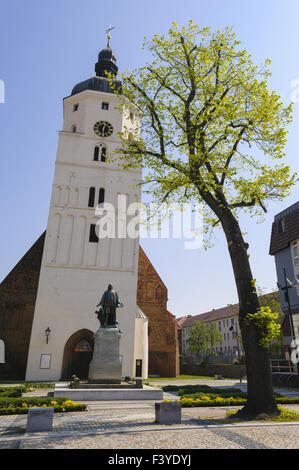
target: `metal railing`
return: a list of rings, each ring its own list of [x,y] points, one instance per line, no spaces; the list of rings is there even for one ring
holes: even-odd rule
[[[290,360],[282,359],[270,359],[270,365],[272,374],[273,373],[296,373],[296,371],[294,367],[294,365]]]

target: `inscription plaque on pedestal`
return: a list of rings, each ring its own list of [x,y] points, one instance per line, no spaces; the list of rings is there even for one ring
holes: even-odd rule
[[[119,343],[121,336],[120,329],[113,327],[106,327],[104,328],[100,328],[95,334],[95,340],[93,358],[89,366],[88,383],[108,384],[120,384],[122,375],[122,366],[119,351]]]

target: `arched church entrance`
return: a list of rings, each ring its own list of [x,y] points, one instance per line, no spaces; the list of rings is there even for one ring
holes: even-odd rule
[[[74,374],[81,379],[88,379],[88,374],[89,364],[91,360],[93,355],[94,341],[94,333],[86,329],[82,329],[73,334],[68,340],[65,346],[64,351],[62,371],[61,379],[65,380],[69,380]]]

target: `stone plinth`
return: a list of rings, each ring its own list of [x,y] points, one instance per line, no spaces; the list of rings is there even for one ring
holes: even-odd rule
[[[75,401],[118,401],[127,401],[131,400],[135,401],[142,400],[151,400],[157,401],[163,399],[163,390],[148,386],[144,386],[142,389],[124,388],[116,389],[118,388],[104,389],[95,388],[93,389],[73,389],[65,383],[57,383],[55,386],[54,397],[65,397]]]
[[[181,423],[181,405],[178,403],[155,403],[155,414],[156,418],[155,422],[159,424],[177,424]]]
[[[119,343],[121,336],[121,334],[118,328],[107,327],[105,328],[99,328],[95,334],[95,338],[93,358],[89,366],[89,370],[88,381],[91,385],[93,383],[102,384],[121,384],[122,368],[119,351]]]
[[[27,432],[36,432],[51,431],[53,425],[54,407],[49,407],[45,408],[39,407],[41,408],[29,408],[28,412],[27,421]]]

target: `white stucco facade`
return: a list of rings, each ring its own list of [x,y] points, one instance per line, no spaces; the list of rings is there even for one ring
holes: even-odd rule
[[[63,130],[59,132],[59,140],[48,222],[30,343],[26,376],[26,381],[41,380],[60,380],[65,344],[75,332],[85,329],[95,333],[100,324],[94,312],[102,294],[110,282],[118,293],[124,307],[117,309],[117,318],[122,334],[120,353],[122,357],[122,376],[135,377],[135,357],[144,361],[143,376],[147,377],[147,349],[139,345],[147,339],[147,330],[140,328],[144,332],[136,337],[136,323],[136,309],[139,239],[122,238],[104,239],[94,242],[90,241],[90,226],[99,220],[95,213],[100,188],[105,190],[105,201],[117,206],[119,194],[126,194],[127,204],[140,201],[140,187],[136,185],[140,180],[141,174],[140,170],[125,170],[116,163],[94,161],[94,150],[96,146],[105,146],[107,156],[119,146],[120,140],[117,134],[126,126],[133,128],[132,117],[122,115],[117,107],[119,100],[116,94],[90,90],[86,90],[64,99],[64,117]],[[94,132],[94,124],[99,121],[108,121],[113,127],[113,133],[107,137],[99,137]],[[90,187],[95,188],[95,200],[94,207],[88,207]],[[49,326],[51,331],[47,344],[45,331]],[[40,365],[43,357],[47,359],[47,369]],[[102,109],[102,103],[108,103],[109,109]]]

